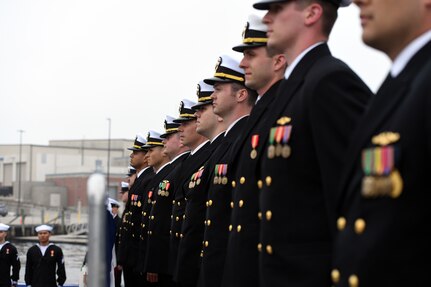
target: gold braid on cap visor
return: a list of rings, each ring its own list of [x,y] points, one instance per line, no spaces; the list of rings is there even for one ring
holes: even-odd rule
[[[202,102],[210,100],[212,100],[211,96],[207,96],[209,97],[202,97],[198,99],[198,102]]]
[[[222,78],[226,78],[242,82],[244,82],[244,78],[242,77],[240,77],[224,73],[215,73],[214,76],[217,77]]]
[[[166,133],[176,131],[178,131],[178,128],[170,128],[165,130]]]
[[[243,41],[243,43],[247,44],[248,43],[266,43],[268,42],[268,38],[245,38]]]
[[[161,142],[147,142],[147,145],[156,145],[163,146],[163,143]]]
[[[186,114],[181,114],[179,115],[181,119],[182,118],[195,118],[194,114],[190,114],[184,113]]]

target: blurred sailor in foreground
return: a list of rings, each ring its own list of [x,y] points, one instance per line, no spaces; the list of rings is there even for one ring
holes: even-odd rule
[[[431,217],[429,183],[431,155],[431,96],[431,2],[420,0],[353,0],[360,9],[361,24],[363,28],[362,39],[368,45],[385,53],[392,61],[392,66],[386,79],[382,84],[358,128],[346,158],[347,165],[341,177],[341,189],[337,198],[337,222],[338,234],[335,246],[335,255],[331,275],[335,286],[389,286],[393,287],[410,286],[428,286],[431,254],[431,234],[428,228]],[[369,69],[373,69],[372,62]]]

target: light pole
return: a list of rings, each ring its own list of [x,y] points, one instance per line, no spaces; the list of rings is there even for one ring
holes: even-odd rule
[[[107,190],[109,193],[109,186],[110,168],[110,158],[111,140],[111,118],[107,118],[109,124],[108,127],[108,150],[107,167]]]
[[[22,135],[24,131],[25,130],[18,130],[19,134],[20,132],[19,150],[19,159],[18,178],[18,196],[17,209],[16,213],[18,216],[19,212],[20,205],[21,199],[21,186],[22,162]]]

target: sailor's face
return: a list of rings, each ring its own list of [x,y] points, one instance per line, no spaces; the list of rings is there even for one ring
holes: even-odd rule
[[[1,242],[5,241],[6,235],[7,237],[7,232],[5,231],[0,231],[0,242]]]
[[[42,231],[38,232],[38,237],[40,244],[44,244],[49,242],[50,232],[46,231]]]

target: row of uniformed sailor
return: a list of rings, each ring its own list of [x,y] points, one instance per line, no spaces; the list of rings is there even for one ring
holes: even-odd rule
[[[226,129],[224,121],[218,116],[214,114],[211,95],[215,91],[212,87],[201,81],[198,85],[197,95],[198,97],[198,103],[193,106],[197,119],[196,132],[209,140],[209,145],[205,153],[199,157],[199,161],[195,164],[183,189],[186,201],[185,215],[181,229],[181,236],[178,251],[178,257],[176,265],[175,276],[176,281],[182,286],[196,286],[200,265],[200,250],[202,239],[203,239],[205,203],[207,196],[207,190],[205,187],[208,180],[208,171],[205,167],[205,164],[215,150],[222,142],[224,130]]]
[[[418,0],[399,0],[396,5],[383,1],[355,0],[362,10],[364,37],[371,45],[385,51],[395,62],[393,70],[379,92],[358,132],[351,151],[347,149],[359,119],[365,110],[372,93],[355,73],[345,64],[331,55],[327,41],[336,18],[338,8],[349,5],[349,0],[313,0],[309,1],[261,0],[253,6],[268,11],[263,20],[268,26],[268,38],[252,36],[244,44],[267,42],[268,50],[250,45],[244,52],[245,84],[259,92],[259,99],[244,128],[245,135],[238,139],[229,153],[231,161],[226,167],[222,161],[215,164],[212,184],[231,184],[233,197],[224,271],[216,274],[223,277],[221,286],[382,286],[390,282],[390,286],[402,286],[406,284],[425,285],[427,264],[416,264],[416,259],[425,258],[429,252],[426,232],[420,232],[417,240],[412,239],[419,225],[427,220],[426,205],[428,197],[418,186],[425,179],[428,143],[425,131],[429,122],[427,115],[430,67],[429,63],[431,19],[429,4]],[[173,217],[172,239],[178,240],[184,235],[175,222],[182,221],[186,194],[183,189],[175,189],[181,192],[174,203],[178,217]],[[212,260],[206,256],[213,242],[209,240],[203,240],[203,266]],[[392,16],[400,16],[405,12],[408,17],[393,17],[397,23],[385,25],[386,10]],[[209,217],[204,220],[207,236],[217,218]],[[215,202],[211,199],[207,199],[208,217]],[[206,283],[207,270],[202,268],[203,286],[210,286]],[[338,185],[346,163],[350,164],[343,174],[342,191]],[[418,126],[421,134],[414,132],[411,126]],[[335,256],[332,247],[336,235]],[[256,61],[268,60],[265,66]],[[283,70],[287,62],[288,66],[283,78]],[[402,210],[410,214],[403,217]],[[350,161],[344,161],[347,153]],[[398,150],[403,152],[402,161]],[[261,56],[268,51],[272,54]]]
[[[171,286],[172,282],[172,273],[168,270],[169,258],[169,248],[172,206],[175,187],[178,181],[182,163],[189,153],[189,149],[180,143],[180,139],[178,131],[180,124],[173,122],[174,118],[167,115],[165,122],[165,133],[160,136],[163,140],[164,148],[164,152],[170,160],[170,172],[160,180],[155,192],[153,192],[154,202],[150,214],[151,219],[148,224],[148,234],[147,245],[145,257],[145,265],[146,279],[153,283],[157,282],[161,286]]]
[[[244,34],[243,44],[233,48],[235,51],[242,52],[244,56],[242,61],[246,74],[245,84],[258,92],[258,100],[244,128],[245,132],[242,137],[238,139],[230,153],[231,164],[228,168],[228,175],[233,197],[230,203],[231,217],[228,228],[229,236],[227,244],[225,266],[223,276],[223,286],[256,286],[259,281],[258,263],[259,211],[258,203],[259,197],[259,186],[256,171],[262,152],[262,142],[266,136],[264,126],[266,120],[270,113],[269,107],[274,99],[280,81],[283,77],[286,66],[286,60],[283,54],[268,55],[267,46],[266,26],[262,24],[260,18],[251,16],[248,22]]]
[[[148,231],[148,225],[150,221],[154,220],[154,215],[150,215],[152,207],[156,202],[155,194],[156,194],[159,182],[170,172],[169,158],[163,153],[163,140],[158,132],[151,130],[148,133],[146,143],[144,147],[147,151],[148,166],[153,170],[154,174],[150,181],[146,185],[143,189],[144,198],[141,211],[142,215],[140,224],[141,228],[140,233],[139,259],[136,267],[139,272],[143,276],[142,280],[146,281],[145,268],[145,261],[147,246],[147,238],[151,235],[151,231]]]
[[[154,172],[152,168],[148,166],[148,162],[147,149],[145,145],[147,141],[144,135],[138,134],[134,142],[133,146],[127,149],[132,151],[130,155],[130,165],[136,169],[136,178],[129,191],[129,197],[125,208],[123,217],[121,241],[119,245],[119,252],[118,265],[122,267],[126,286],[136,286],[144,280],[139,269],[137,269],[140,258],[140,243],[142,228],[142,217],[143,213],[142,209],[145,201],[145,189],[147,185],[154,176]]]
[[[189,254],[184,252],[190,239],[190,234],[185,233],[190,222],[187,216],[190,216],[190,207],[194,200],[193,196],[190,191],[196,185],[193,174],[194,176],[207,160],[215,148],[219,141],[212,141],[205,136],[212,136],[206,132],[210,126],[210,130],[217,126],[217,119],[213,113],[208,110],[207,118],[197,117],[198,114],[194,108],[198,103],[192,102],[189,107],[193,113],[193,118],[183,119],[181,117],[175,121],[180,123],[181,142],[191,149],[190,156],[184,161],[182,169],[183,177],[175,192],[175,205],[173,205],[173,213],[171,242],[175,249],[171,251],[171,262],[173,269],[174,281],[181,286],[189,286],[195,284],[194,279],[197,271],[195,264],[189,264],[193,263],[194,253],[190,254],[192,260],[188,261]],[[206,108],[199,104],[198,107]],[[177,222],[176,218],[181,218]],[[179,232],[179,237],[176,236]]]
[[[204,214],[204,234],[200,251],[200,255],[202,259],[199,275],[198,286],[220,286],[223,273],[224,261],[230,215],[231,186],[228,182],[228,172],[231,160],[230,153],[237,139],[241,137],[249,114],[256,100],[257,93],[245,86],[245,73],[239,62],[228,56],[222,56],[214,77],[203,81],[214,86],[214,92],[211,97],[213,101],[213,109],[216,114],[223,119],[226,129],[223,135],[223,139],[220,145],[214,152],[205,166],[209,179],[202,188],[206,191],[206,199],[200,203]]]
[[[237,169],[233,219],[233,231],[227,254],[251,254],[252,247],[260,253],[247,261],[259,276],[253,277],[262,286],[331,286],[330,276],[335,215],[334,202],[337,193],[338,181],[351,135],[372,94],[360,78],[346,65],[332,56],[326,43],[336,18],[337,8],[349,3],[341,0],[303,1],[297,2],[273,0],[264,0],[254,4],[255,8],[268,11],[263,20],[268,26],[268,47],[271,52],[285,54],[288,67],[259,128],[259,142],[255,153],[250,152],[249,158],[256,161],[251,176],[247,177],[242,169]],[[243,267],[235,267],[243,262],[234,261],[232,270],[239,269],[242,273],[229,273],[237,278],[236,284],[229,282],[224,286],[253,286],[244,282],[248,278]],[[244,213],[242,208],[248,205],[253,205],[254,213]],[[293,11],[298,12],[297,17],[285,16]],[[255,191],[251,198],[247,186]],[[253,242],[248,247],[244,242]],[[243,153],[242,160],[248,155]],[[299,29],[292,30],[293,25]]]

